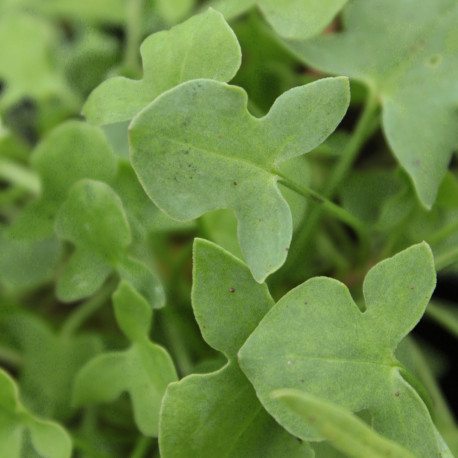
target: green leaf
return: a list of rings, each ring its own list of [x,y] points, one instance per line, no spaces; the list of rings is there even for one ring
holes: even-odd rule
[[[185,83],[160,96],[134,119],[130,127],[131,159],[135,170],[148,195],[165,213],[179,220],[191,220],[208,211],[220,208],[230,208],[234,210],[239,223],[238,231],[239,243],[245,258],[256,280],[261,282],[284,263],[291,238],[292,226],[291,212],[277,185],[278,177],[276,170],[281,162],[308,152],[322,142],[336,127],[345,113],[349,102],[348,81],[344,78],[332,78],[292,89],[279,97],[267,115],[259,120],[248,113],[246,93],[240,88],[209,80],[197,80]]]
[[[238,366],[236,358],[237,351],[273,303],[266,285],[256,283],[245,265],[231,254],[210,242],[196,238],[194,245],[194,261],[192,301],[195,316],[205,340],[214,348],[224,353],[229,361],[222,369],[210,374],[199,375],[193,374],[176,383],[172,383],[167,389],[161,412],[159,441],[161,456],[174,458],[196,456],[204,458],[234,456],[248,458],[254,456],[276,457],[280,456],[297,457],[312,456],[309,447],[286,433],[265,411],[257,399],[252,387]]]
[[[399,343],[417,323],[423,314],[435,286],[435,272],[432,254],[428,245],[423,242],[379,263],[369,271],[363,284],[367,311],[362,313],[353,301],[347,288],[338,281],[323,277],[313,278],[288,293],[274,306],[239,352],[241,367],[255,387],[259,398],[268,411],[287,429],[305,440],[319,440],[316,432],[280,403],[270,398],[270,391],[284,387],[302,390],[354,412],[369,408],[373,416],[373,425],[376,431],[401,444],[421,457],[431,457],[438,453],[438,446],[433,424],[427,408],[421,398],[403,377],[407,372],[395,358],[393,353]]]
[[[175,24],[187,17],[192,10],[195,5],[195,0],[156,0],[156,8],[161,17],[165,20],[167,24]]]
[[[425,207],[430,208],[435,201],[438,189],[447,169],[452,153],[458,146],[457,114],[458,72],[458,6],[454,0],[425,0],[414,8],[409,0],[354,0],[344,10],[344,32],[321,37],[305,42],[287,42],[297,55],[316,68],[333,74],[346,75],[364,82],[381,101],[383,108],[383,125],[386,137],[397,159],[413,180],[420,200]]]
[[[4,232],[7,232],[0,225],[0,270],[1,274],[0,283],[5,290],[17,291],[24,289],[32,288],[40,285],[51,278],[57,265],[60,249],[59,244],[56,238],[50,238],[38,241],[32,240],[13,240],[5,237]]]
[[[19,383],[21,390],[21,399],[26,407],[44,417],[50,417],[60,420],[67,420],[74,412],[70,405],[71,389],[74,378],[79,369],[88,361],[102,350],[102,345],[98,336],[87,334],[68,337],[56,335],[46,322],[33,315],[27,315],[16,311],[11,315],[0,317],[0,334],[2,338],[2,343],[7,339],[11,340],[11,345],[20,352],[22,359],[20,370]]]
[[[76,246],[76,250],[59,279],[57,286],[57,294],[63,301],[73,301],[87,297],[97,291],[110,274],[115,270],[119,273],[120,277],[128,282],[155,307],[162,307],[165,302],[164,292],[158,279],[147,266],[140,261],[129,256],[127,252],[127,248],[131,242],[131,232],[121,200],[111,187],[104,183],[90,180],[81,180],[70,190],[68,198],[62,206],[57,216],[55,230],[60,237],[71,242]]]
[[[31,440],[34,448],[43,458],[63,458],[70,457],[72,447],[70,438],[66,431],[59,425],[53,422],[41,420],[31,414],[23,407],[18,398],[18,390],[14,381],[4,370],[0,369],[0,449],[4,452],[8,452],[8,458],[21,458],[21,449],[25,431],[28,430],[31,436]]]
[[[55,128],[35,149],[32,156],[32,166],[39,174],[42,185],[42,194],[40,198],[25,206],[9,232],[11,236],[22,238],[42,239],[53,235],[53,222],[55,215],[66,198],[68,191],[74,183],[83,178],[107,181],[112,179],[116,170],[115,157],[102,132],[97,128],[78,121],[68,121]]]
[[[241,14],[251,8],[252,6],[257,5],[273,28],[281,35],[288,38],[299,39],[305,39],[317,34],[323,30],[332,20],[347,1],[348,0],[309,0],[305,2],[302,0],[284,0],[280,2],[277,0],[217,0],[212,3],[214,8],[222,12],[226,18],[231,19]]]
[[[112,189],[104,183],[88,180],[80,180],[70,191],[68,199],[62,206],[57,216],[55,229],[59,237],[70,241],[77,246],[77,250],[59,280],[57,286],[57,294],[62,300],[72,301],[86,297],[94,293],[102,284],[123,256],[124,251],[131,241],[130,229],[120,199]]]
[[[210,78],[221,81],[229,81],[235,74],[240,64],[241,57],[240,48],[234,34],[220,13],[210,9],[205,13],[195,16],[168,31],[153,34],[144,41],[141,47],[144,71],[143,79],[139,81],[119,77],[108,80],[93,91],[83,108],[83,113],[90,122],[96,124],[107,124],[131,119],[141,110],[161,93],[185,81],[200,78]]]
[[[73,96],[69,91],[63,76],[63,72],[58,68],[52,58],[58,38],[56,32],[50,24],[31,15],[17,12],[2,12],[0,22],[0,80],[4,84],[0,100],[0,113],[4,112],[13,105],[19,102],[24,97],[40,100],[50,99],[54,97],[60,97],[69,101],[74,102]]]
[[[132,286],[122,281],[113,297],[116,318],[122,330],[133,343],[129,349],[123,352],[103,354],[94,358],[79,372],[75,380],[73,401],[74,405],[80,405],[112,401],[119,397],[122,392],[127,391],[130,395],[133,406],[135,421],[142,434],[149,436],[158,436],[159,411],[164,393],[168,384],[177,379],[173,363],[168,353],[161,347],[150,342],[148,336],[152,314],[151,308],[144,299]]]
[[[332,445],[353,458],[381,458],[385,457],[414,458],[414,455],[404,448],[376,433],[360,419],[347,410],[336,405],[322,400],[303,391],[287,389],[273,391],[272,397],[283,402],[294,412],[298,414],[314,429],[329,440]]]

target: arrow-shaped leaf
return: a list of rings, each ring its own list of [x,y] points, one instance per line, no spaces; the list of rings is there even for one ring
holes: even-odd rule
[[[159,441],[162,457],[185,458],[193,455],[204,458],[219,457],[245,457],[262,456],[275,458],[279,456],[298,457],[312,456],[310,448],[285,432],[265,411],[257,399],[251,385],[238,367],[236,356],[237,351],[273,303],[266,285],[256,283],[245,265],[231,254],[210,242],[197,238],[194,245],[194,279],[192,297],[194,312],[204,338],[214,348],[224,353],[229,361],[223,368],[210,374],[193,374],[168,387],[161,412]]]
[[[244,256],[256,280],[260,282],[282,265],[285,260],[292,233],[291,212],[277,185],[279,164],[287,159],[304,154],[320,144],[336,127],[346,112],[349,100],[348,81],[344,78],[332,78],[292,89],[278,98],[268,114],[259,120],[248,113],[246,92],[239,88],[208,80],[197,80],[185,83],[161,95],[135,118],[130,126],[131,158],[135,170],[148,195],[166,213],[179,220],[191,220],[208,211],[220,208],[233,208],[238,220],[238,238]]]
[[[302,390],[354,412],[366,409],[371,411],[375,430],[404,446],[421,457],[435,456],[438,452],[436,432],[427,408],[418,394],[403,377],[407,372],[395,358],[393,354],[398,344],[415,325],[423,314],[435,285],[435,271],[431,250],[426,243],[414,246],[378,264],[368,272],[364,284],[364,289],[367,311],[362,313],[353,301],[346,287],[334,279],[322,277],[313,278],[288,293],[269,312],[242,348],[239,354],[242,369],[254,385],[259,398],[268,411],[287,429],[305,440],[319,440],[315,431],[279,402],[270,398],[271,391],[284,387]]]

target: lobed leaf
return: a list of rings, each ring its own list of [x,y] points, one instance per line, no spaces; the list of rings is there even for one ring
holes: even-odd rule
[[[304,42],[287,42],[288,46],[301,58],[314,67],[329,73],[349,76],[365,83],[378,97],[383,107],[383,125],[386,137],[398,161],[411,177],[423,206],[429,208],[434,204],[439,186],[445,174],[453,152],[458,148],[457,112],[458,90],[458,6],[454,0],[426,0],[413,8],[410,0],[357,0],[348,4],[344,11],[344,31]]]
[[[97,291],[110,274],[115,270],[119,273],[120,277],[128,282],[154,306],[159,307],[163,306],[165,301],[165,295],[157,277],[141,262],[128,256],[126,250],[131,241],[131,232],[121,200],[108,184],[89,180],[80,180],[71,190],[68,197],[58,213],[55,225],[55,230],[60,237],[71,242],[76,246],[76,250],[62,274],[57,284],[57,294],[62,300],[72,301],[89,296]]]
[[[144,70],[143,80],[138,81],[120,77],[113,78],[103,83],[92,92],[83,108],[83,114],[92,124],[105,124],[130,120],[161,93],[185,81],[200,78],[209,78],[221,81],[228,81],[233,77],[240,65],[241,58],[240,47],[234,34],[220,13],[210,9],[205,13],[193,17],[167,31],[156,33],[147,38],[140,48]]]
[[[193,374],[176,383],[169,384],[161,411],[159,443],[162,457],[187,457],[191,455],[202,457],[226,456],[251,457],[258,454],[272,458],[277,456],[300,457],[312,456],[310,448],[285,432],[265,411],[257,399],[252,387],[237,365],[236,352],[273,303],[265,284],[260,285],[254,281],[247,266],[226,251],[210,242],[196,238],[194,245],[194,261],[192,301],[195,316],[205,340],[214,348],[225,353],[229,361],[223,368],[210,374]]]
[[[24,438],[25,430],[29,431],[33,447],[43,458],[63,458],[70,457],[72,446],[70,437],[64,429],[56,423],[39,419],[31,414],[23,407],[18,398],[18,390],[14,381],[4,370],[0,369],[0,450],[8,451],[8,458],[20,458],[22,445]]]
[[[309,0],[305,2],[302,0],[284,0],[280,2],[277,0],[217,0],[211,4],[215,7],[214,8],[222,12],[226,18],[230,19],[243,13],[255,5],[258,6],[268,21],[277,32],[284,37],[294,39],[305,39],[318,34],[331,22],[334,17],[345,4],[348,0]]]
[[[431,250],[426,243],[414,246],[378,264],[369,271],[364,282],[364,292],[367,310],[361,313],[344,285],[330,278],[319,277],[309,280],[288,293],[269,312],[239,352],[240,365],[253,384],[263,405],[286,429],[306,440],[320,440],[319,436],[295,414],[270,397],[270,392],[281,387],[298,389],[354,412],[369,409],[373,416],[373,425],[376,431],[401,444],[421,457],[430,457],[438,453],[438,445],[433,423],[427,408],[421,398],[403,377],[407,372],[395,358],[393,353],[399,343],[416,324],[424,312],[435,285],[435,271]]]
[[[142,434],[149,436],[158,436],[159,411],[164,393],[168,384],[174,381],[177,377],[173,363],[168,353],[161,347],[152,343],[148,339],[148,334],[151,323],[152,312],[150,307],[136,290],[127,283],[121,282],[113,297],[116,318],[121,328],[128,338],[132,340],[132,346],[124,352],[106,353],[96,357],[83,367],[76,377],[73,395],[73,403],[78,406],[88,404],[112,401],[119,397],[122,392],[127,391],[132,401],[135,421]]]
[[[239,223],[238,236],[241,249],[255,279],[261,282],[284,263],[291,238],[292,226],[291,212],[277,185],[278,177],[276,170],[281,162],[308,152],[322,142],[336,127],[345,113],[349,102],[348,81],[344,78],[331,78],[292,89],[279,97],[265,117],[258,119],[248,114],[246,93],[242,89],[211,80],[197,80],[185,83],[161,95],[135,118],[130,126],[131,160],[134,168],[149,197],[167,214],[178,220],[188,220],[196,218],[208,211],[223,208],[233,208]]]
[[[72,185],[83,178],[106,181],[112,180],[116,170],[115,157],[104,136],[100,129],[79,121],[68,121],[59,125],[37,146],[32,155],[32,166],[39,174],[42,185],[42,193],[39,199],[31,202],[26,205],[10,230],[10,235],[19,238],[42,239],[53,235],[53,220],[60,207],[65,200]]]

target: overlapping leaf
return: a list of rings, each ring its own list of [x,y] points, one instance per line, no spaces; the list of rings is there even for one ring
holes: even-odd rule
[[[243,346],[239,354],[242,369],[254,385],[258,395],[266,409],[286,428],[303,439],[318,440],[317,434],[294,414],[278,402],[270,398],[270,392],[281,387],[299,389],[355,412],[368,408],[372,412],[374,428],[385,436],[401,444],[420,457],[431,457],[439,453],[435,429],[426,406],[417,393],[403,376],[408,374],[392,354],[401,340],[411,330],[422,316],[435,285],[434,263],[429,246],[423,243],[412,247],[376,265],[366,276],[364,287],[367,311],[361,314],[344,285],[333,279],[322,277],[313,278],[291,291],[276,304]]]
[[[159,411],[164,393],[168,384],[177,379],[173,363],[168,353],[161,347],[149,341],[148,336],[152,318],[152,309],[144,299],[127,282],[121,282],[113,297],[117,322],[124,333],[132,342],[131,348],[123,352],[103,354],[90,361],[79,373],[75,381],[74,396],[74,404],[79,405],[113,401],[124,391],[128,392],[132,400],[135,420],[138,427],[143,434],[149,436],[158,436]]]
[[[244,256],[256,280],[261,282],[284,263],[290,242],[292,230],[291,212],[277,185],[279,164],[283,161],[306,153],[322,142],[336,127],[345,113],[349,102],[348,81],[344,78],[332,78],[292,89],[279,97],[267,115],[259,120],[248,114],[246,93],[241,89],[211,80],[196,80],[182,84],[160,96],[133,120],[130,130],[132,164],[148,195],[166,213],[179,220],[191,220],[208,211],[220,208],[233,208],[238,220],[238,238]]]
[[[194,312],[204,338],[212,347],[224,353],[229,361],[223,368],[210,374],[191,375],[168,387],[161,412],[160,429],[160,442],[161,456],[175,458],[193,456],[204,457],[227,456],[250,457],[258,455],[269,457],[285,456],[292,457],[312,456],[311,451],[305,443],[301,443],[287,433],[266,413],[256,397],[253,388],[239,369],[236,358],[237,351],[273,303],[266,286],[257,284],[244,264],[224,250],[209,242],[197,238],[194,247],[194,280],[192,298]]]
[[[285,403],[292,411],[297,413],[314,429],[328,439],[333,446],[354,458],[383,458],[395,456],[399,458],[414,458],[414,455],[403,447],[375,433],[372,429],[356,416],[332,403],[325,402],[303,391],[288,389],[273,391],[273,397]]]
[[[185,81],[200,78],[210,78],[221,81],[229,81],[235,74],[240,64],[241,57],[240,48],[234,34],[224,20],[221,14],[212,9],[205,13],[195,16],[168,31],[156,33],[147,38],[141,46],[144,71],[143,79],[139,81],[118,77],[106,81],[92,92],[83,109],[83,113],[90,122],[96,124],[107,124],[131,119],[142,109],[164,91]]]
[[[23,456],[21,452],[26,430],[29,432],[32,444],[37,453],[44,458],[70,458],[72,446],[70,437],[62,427],[55,423],[36,418],[23,407],[18,398],[18,389],[12,378],[4,371],[0,368],[0,449],[3,454],[7,453],[8,458],[19,458]]]
[[[319,0],[285,0],[281,1],[275,0],[216,0],[212,4],[216,9],[220,11],[229,19],[233,18],[241,14],[256,5],[260,8],[268,21],[280,35],[288,38],[303,39],[316,35],[326,27],[347,1],[348,0],[329,0],[325,1]]]
[[[164,293],[156,276],[142,263],[128,256],[126,249],[131,242],[131,232],[121,200],[117,195],[107,184],[90,180],[81,180],[70,190],[68,198],[62,206],[57,216],[55,228],[58,235],[76,245],[76,250],[58,281],[57,288],[57,294],[62,300],[72,301],[89,296],[99,288],[114,269],[155,307],[160,307],[164,305]]]
[[[103,134],[99,129],[78,121],[68,121],[55,128],[35,149],[32,156],[32,165],[39,174],[42,184],[42,192],[40,198],[27,204],[11,229],[10,234],[16,237],[23,238],[40,239],[48,237],[54,233],[53,226],[55,216],[59,208],[66,198],[68,191],[74,183],[83,178],[87,178],[108,181],[112,179],[116,170],[115,157]]]
[[[444,176],[453,151],[458,148],[457,110],[458,96],[458,6],[455,0],[426,0],[413,7],[409,0],[357,0],[350,3],[344,11],[344,32],[304,42],[288,42],[289,46],[304,60],[318,69],[335,74],[343,74],[362,81],[377,95],[383,105],[383,123],[386,136],[397,159],[412,178],[421,202],[428,208],[433,205],[440,183]]]

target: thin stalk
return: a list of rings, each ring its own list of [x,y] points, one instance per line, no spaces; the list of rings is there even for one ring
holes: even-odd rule
[[[81,304],[75,309],[64,323],[61,329],[61,337],[67,337],[71,335],[84,324],[84,322],[107,302],[114,290],[117,284],[117,280],[113,279],[106,284],[92,297]]]
[[[346,210],[314,191],[298,184],[292,181],[278,172],[276,172],[281,178],[280,182],[285,186],[299,194],[311,200],[319,205],[319,208],[324,210],[331,214],[338,219],[351,227],[359,234],[365,236],[366,232],[365,226],[361,221]]]
[[[458,231],[458,221],[455,221],[437,231],[430,236],[429,235],[428,240],[427,240],[429,244],[435,244],[441,241]]]
[[[458,313],[454,313],[450,308],[434,300],[430,302],[426,310],[426,315],[444,327],[448,331],[453,335],[458,338]]]
[[[353,133],[342,153],[340,159],[326,183],[323,193],[327,198],[332,198],[350,169],[366,140],[368,132],[371,131],[372,125],[378,109],[378,104],[375,95],[372,91],[369,94],[360,117]]]
[[[443,270],[453,264],[458,262],[458,247],[456,247],[443,254],[436,257],[435,258],[435,266],[437,271],[439,271]]]
[[[323,196],[328,199],[332,199],[347,174],[365,142],[373,131],[378,109],[378,104],[374,93],[370,92],[351,138],[344,149],[336,166],[327,181],[323,192]],[[312,210],[309,215],[302,231],[298,233],[296,244],[297,248],[294,252],[290,253],[289,265],[295,266],[307,250],[320,221],[324,208],[320,206]],[[366,251],[367,247],[362,245],[362,252]]]
[[[142,35],[142,28],[141,26],[142,22],[143,0],[129,0],[127,3],[127,16],[126,45],[124,59],[124,64],[127,70],[134,75],[140,74],[141,70],[139,55],[140,57],[139,51]]]
[[[143,436],[141,436],[137,441],[135,447],[130,456],[130,458],[143,458],[151,445],[153,441],[153,439],[149,437]]]
[[[456,426],[454,417],[448,405],[430,368],[425,360],[421,351],[415,341],[413,341],[413,353],[415,360],[416,371],[420,380],[421,380],[428,392],[432,400],[434,408],[434,419],[437,426],[441,432],[456,431]]]
[[[29,192],[34,195],[39,195],[41,187],[39,177],[34,172],[15,162],[7,159],[0,159],[0,177],[9,182]]]
[[[0,346],[0,361],[5,364],[16,368],[21,366],[23,363],[23,358],[21,354],[15,350],[7,347]]]
[[[72,442],[75,448],[93,458],[112,458],[112,455],[106,454],[108,453],[98,451],[98,450],[89,443],[82,439],[74,436],[72,438]]]

